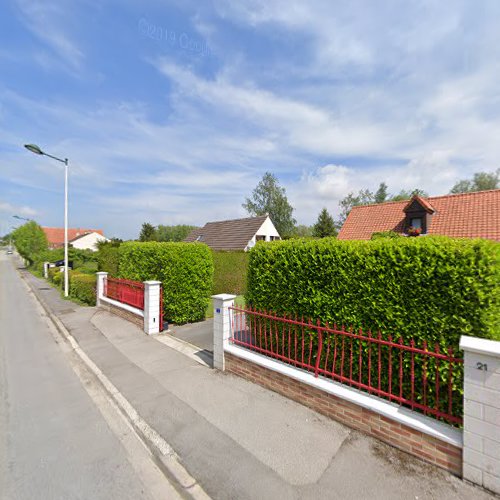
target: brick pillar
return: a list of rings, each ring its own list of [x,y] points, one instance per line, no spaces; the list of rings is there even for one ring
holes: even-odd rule
[[[213,367],[220,370],[224,371],[225,367],[224,354],[224,346],[228,344],[230,336],[230,312],[228,308],[234,305],[235,295],[226,294],[212,295],[214,309],[213,336]]]
[[[107,272],[97,272],[96,275],[97,275],[96,292],[96,306],[100,306],[100,300],[104,295],[104,281],[108,274]]]
[[[460,342],[460,347],[464,352],[464,422],[463,477],[468,480],[500,495],[500,342],[472,337],[462,336]]]
[[[161,281],[144,281],[144,332],[149,335],[159,333],[161,308],[160,301],[160,293]]]

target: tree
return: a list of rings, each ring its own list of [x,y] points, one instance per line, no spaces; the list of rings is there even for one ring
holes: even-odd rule
[[[48,242],[44,230],[34,221],[30,221],[15,229],[12,233],[12,238],[19,253],[31,266],[35,260],[37,256],[48,249]]]
[[[268,214],[280,235],[284,237],[292,235],[296,221],[292,215],[294,210],[287,200],[285,189],[279,185],[277,178],[269,172],[266,172],[262,179],[253,191],[251,198],[246,198],[246,201],[242,205],[249,214],[253,216],[259,216]]]
[[[313,227],[313,236],[318,238],[322,238],[330,236],[336,236],[337,232],[334,221],[332,217],[329,213],[326,208],[323,208],[319,215],[316,223]]]
[[[388,197],[387,185],[385,182],[381,182],[383,183],[380,183],[379,187],[374,196],[374,202],[377,203],[382,203],[386,201],[387,201]]]
[[[337,224],[338,228],[342,226],[353,207],[355,206],[372,204],[374,201],[374,196],[372,192],[367,189],[365,190],[360,190],[356,196],[353,191],[340,201],[339,204],[341,210]]]
[[[185,225],[173,225],[169,226],[165,225],[159,225],[157,229],[157,241],[174,242],[179,242],[184,240],[191,232],[197,226]]]
[[[417,188],[410,191],[402,189],[398,194],[391,197],[390,201],[401,201],[408,200],[415,196],[427,197],[428,195],[425,191],[418,188]]]
[[[496,189],[500,188],[500,169],[497,169],[496,172],[479,172],[474,175],[472,180],[460,180],[453,186],[450,192],[452,194],[468,192],[473,192]]]
[[[157,239],[157,232],[156,227],[151,224],[146,222],[142,224],[142,226],[141,231],[139,236],[139,240],[142,242],[149,241],[156,241]]]
[[[312,227],[307,225],[299,224],[300,225],[296,225],[293,231],[290,235],[290,238],[303,238],[312,237]]]

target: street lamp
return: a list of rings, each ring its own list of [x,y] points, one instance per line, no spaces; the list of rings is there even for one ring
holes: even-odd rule
[[[34,154],[46,156],[65,164],[65,193],[64,216],[64,294],[66,298],[69,293],[68,257],[68,158],[62,159],[44,152],[36,145],[32,144],[26,144],[24,147]]]

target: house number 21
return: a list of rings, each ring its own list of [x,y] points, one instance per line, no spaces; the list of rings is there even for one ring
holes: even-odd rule
[[[477,362],[476,366],[478,370],[487,371],[487,363]]]

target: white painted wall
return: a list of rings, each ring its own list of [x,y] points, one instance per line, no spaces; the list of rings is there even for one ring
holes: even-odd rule
[[[92,232],[78,239],[73,242],[70,242],[73,247],[79,249],[88,249],[93,251],[97,251],[97,243],[101,241],[109,241],[108,239],[96,232]]]
[[[276,239],[281,239],[279,234],[271,220],[269,215],[256,233],[249,242],[245,250],[246,252],[255,245],[257,240],[256,239],[257,236],[265,236],[265,241],[271,241],[271,237],[274,237]]]

